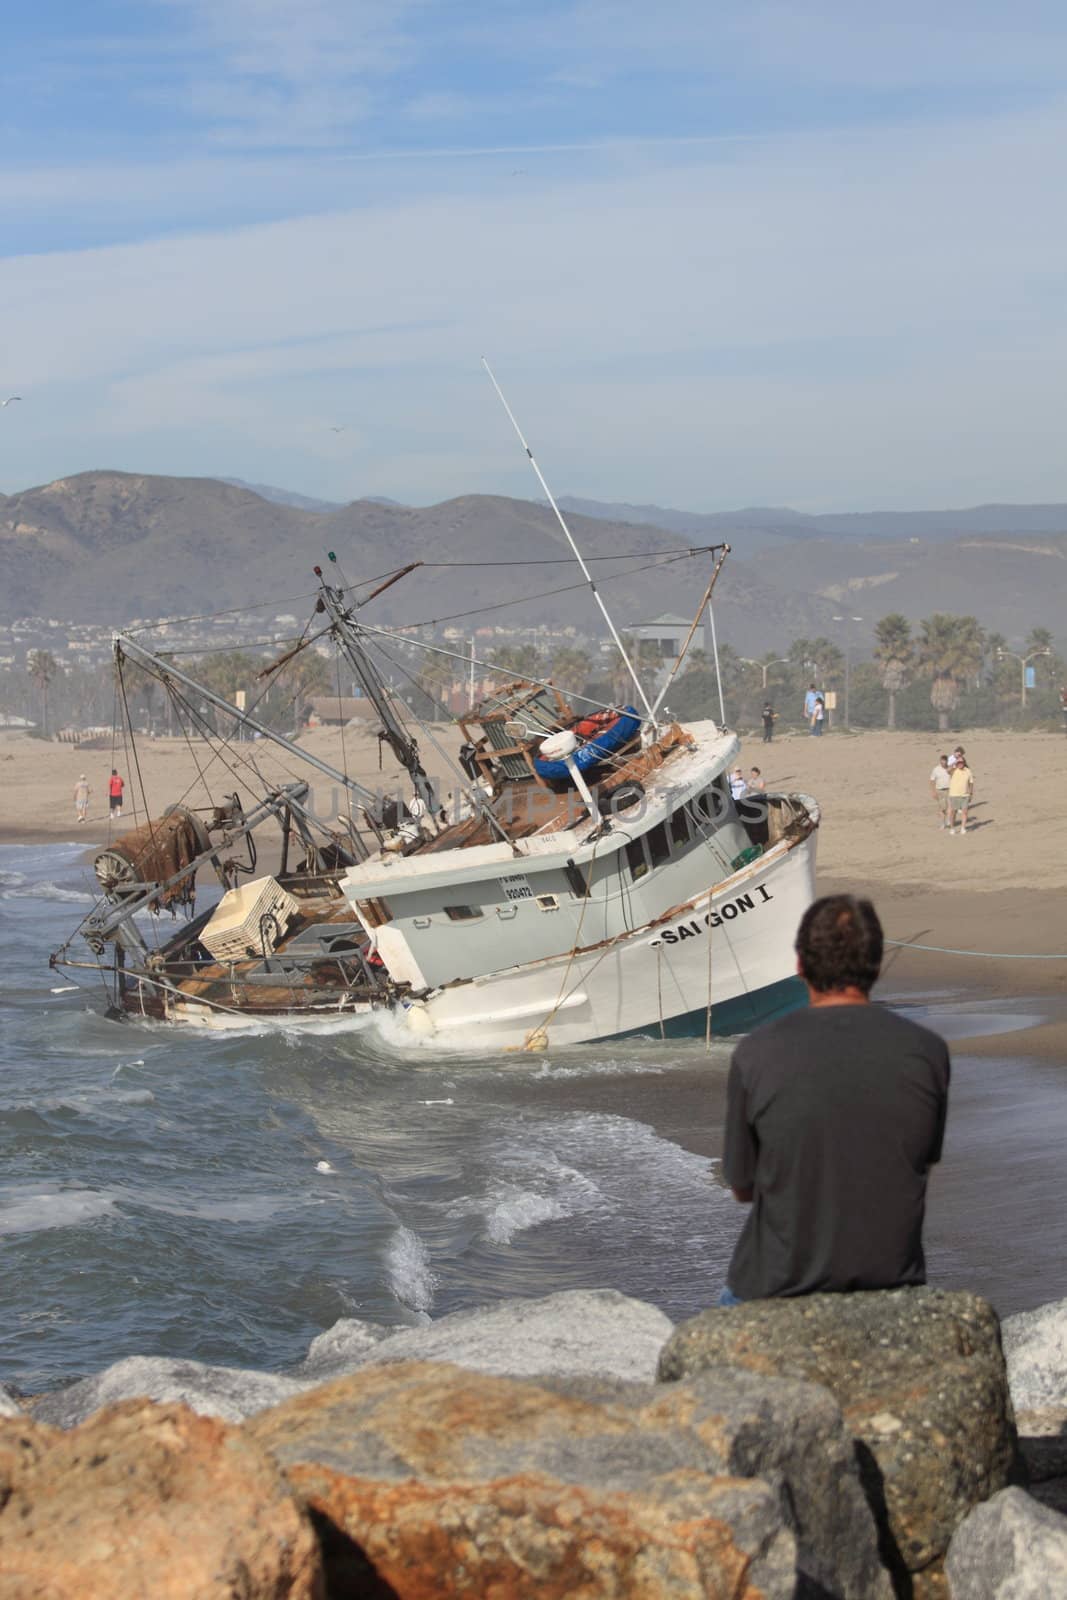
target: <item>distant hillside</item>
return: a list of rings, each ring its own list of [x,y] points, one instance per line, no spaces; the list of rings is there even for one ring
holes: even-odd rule
[[[454,621],[466,630],[484,624],[572,624],[593,637],[604,628],[555,519],[546,505],[494,496],[465,496],[422,509],[366,499],[327,511],[286,505],[229,482],[102,472],[85,473],[0,499],[0,622],[29,615],[108,624],[263,605],[298,613],[314,588],[313,565],[334,549],[346,581],[371,583],[411,562],[425,564],[373,602],[367,617],[394,624]],[[619,507],[631,520],[569,514],[569,520],[621,628],[666,612],[691,615],[711,568],[708,556],[661,562],[693,542],[728,538],[734,547],[717,590],[719,636],[746,655],[784,648],[795,637],[840,631],[834,615],[857,616],[852,638],[861,645],[878,618],[896,609],[915,621],[935,610],[974,613],[987,626],[1016,639],[1040,624],[1064,640],[1063,595],[1067,586],[1067,532],[1045,531],[1067,520],[1067,507],[978,508],[972,512],[882,514],[809,518],[787,511],[750,511],[706,518],[687,513],[663,513],[686,521],[674,531],[636,520],[647,508]],[[645,553],[631,562],[618,559],[629,552]],[[921,525],[927,534],[898,533]]]
[[[303,495],[297,492],[270,485],[250,482],[236,477],[226,477],[217,481],[233,486],[249,490],[264,499],[279,504],[310,512],[325,513],[340,509],[342,502],[333,502]]]
[[[750,553],[754,540],[761,545],[784,540],[808,540],[817,537],[937,541],[941,542],[971,536],[1067,533],[1067,505],[987,505],[957,510],[836,513],[810,515],[783,508],[749,508],[729,512],[697,513],[650,505],[601,502],[564,496],[559,504],[587,517],[659,526],[683,534],[694,541],[736,535],[743,538]]]
[[[603,623],[549,508],[503,497],[467,496],[422,509],[363,500],[325,514],[271,502],[247,489],[209,479],[163,478],[104,471],[86,473],[0,499],[0,621],[32,614],[104,624],[276,602],[279,610],[293,611],[314,586],[311,568],[332,548],[347,582],[372,581],[410,562],[451,563],[416,571],[373,603],[372,617],[393,623],[431,622],[481,610],[485,615],[459,618],[463,626],[553,621],[599,634]],[[722,581],[721,635],[747,650],[769,649],[784,637],[822,631],[833,605],[800,592],[784,594],[739,560],[731,562]],[[711,567],[706,555],[625,576],[642,561],[597,560],[596,576],[621,626],[650,619],[665,611],[691,613]],[[573,528],[589,558],[616,558],[628,552],[674,553],[687,544],[669,531],[574,517]]]

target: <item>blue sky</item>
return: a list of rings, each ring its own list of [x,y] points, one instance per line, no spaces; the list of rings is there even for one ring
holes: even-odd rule
[[[478,361],[487,353],[556,491],[709,510],[754,503],[830,509],[1067,499],[1061,424],[1067,333],[1067,14],[1060,5],[951,0],[876,8],[827,0],[497,3],[331,0],[50,0],[6,15],[0,82],[0,389],[24,398],[0,412],[0,488],[9,491],[90,468],[242,476],[337,500],[378,493],[422,503],[464,492],[537,492]]]

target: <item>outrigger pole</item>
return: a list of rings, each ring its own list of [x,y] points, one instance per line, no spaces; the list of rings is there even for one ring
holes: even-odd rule
[[[320,771],[352,792],[364,806],[377,806],[379,797],[358,782],[258,720],[186,675],[167,661],[146,650],[125,635],[115,634],[113,641],[114,652],[119,663],[124,656],[143,666],[151,668],[165,683],[168,678],[173,679],[216,708],[224,712],[237,722],[258,732],[264,737]]]
[[[655,711],[648,698],[618,632],[597,588],[590,572],[545,479],[484,355],[482,363],[526,454],[600,609],[646,711],[648,721],[654,728],[656,724]]]

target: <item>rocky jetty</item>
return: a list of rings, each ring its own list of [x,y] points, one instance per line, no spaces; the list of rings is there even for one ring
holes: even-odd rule
[[[28,1402],[0,1384],[0,1600],[124,1594],[202,1600],[422,1600],[493,1595],[498,1600],[690,1600],[894,1600],[1010,1600],[1067,1591],[1067,1519],[1053,1508],[1067,1477],[1067,1302],[1004,1323],[976,1296],[924,1289],[770,1302],[709,1311],[675,1329],[657,1309],[609,1291],[578,1291],[453,1315],[423,1328],[397,1330],[346,1319],[314,1341],[303,1364],[287,1373],[262,1374],[157,1358],[127,1358],[97,1376]]]

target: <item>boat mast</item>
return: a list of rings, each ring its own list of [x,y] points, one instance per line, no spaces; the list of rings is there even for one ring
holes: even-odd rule
[[[617,630],[589,570],[549,487],[485,357],[482,357],[482,363],[542,487],[608,626],[612,636],[646,711],[648,720],[654,729],[656,725],[655,711],[648,698]]]
[[[354,607],[346,607],[343,588],[328,585],[320,566],[313,569],[321,585],[315,608],[330,616],[330,630],[380,718],[382,731],[380,736],[388,744],[399,764],[408,772],[417,796],[425,805],[430,815],[435,815],[439,808],[435,787],[422,764],[417,744],[397,716],[388,689],[360,636],[361,630],[353,615]],[[336,555],[329,551],[329,559],[336,564]]]

